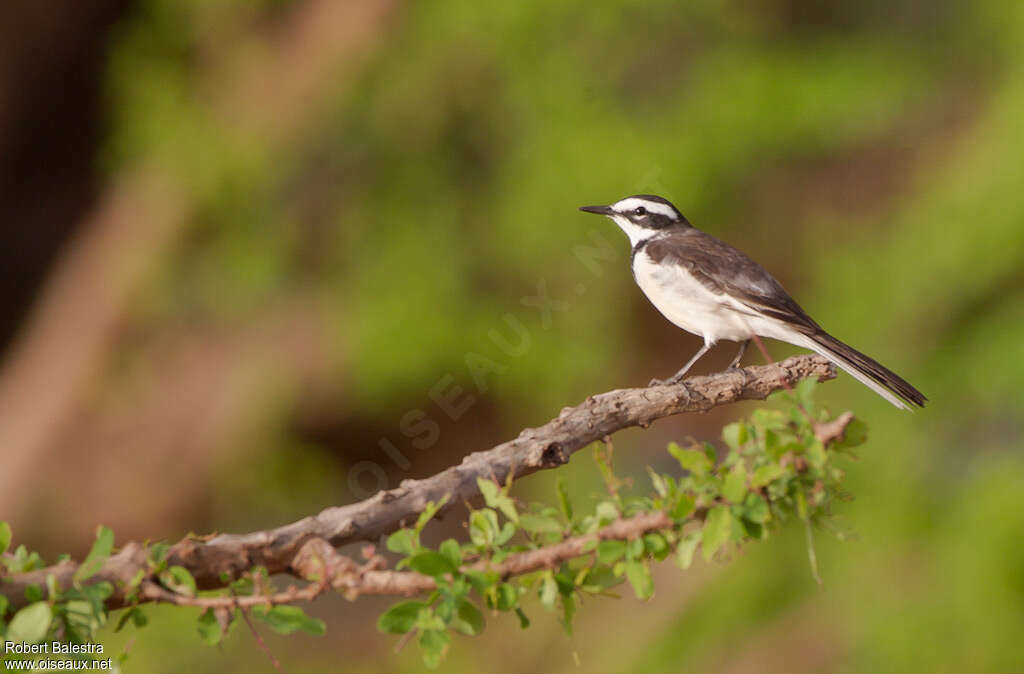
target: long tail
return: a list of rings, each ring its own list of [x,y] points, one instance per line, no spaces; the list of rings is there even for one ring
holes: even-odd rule
[[[832,361],[859,381],[900,409],[910,409],[903,400],[923,408],[927,398],[909,383],[876,361],[821,330],[813,335],[806,335],[806,346]]]

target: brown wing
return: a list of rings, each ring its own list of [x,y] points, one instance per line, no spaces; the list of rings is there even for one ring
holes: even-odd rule
[[[645,244],[644,250],[656,263],[674,263],[684,267],[697,279],[715,293],[729,295],[739,300],[755,313],[766,315],[794,326],[809,335],[821,331],[820,327],[788,294],[778,281],[766,270],[740,251],[712,236],[693,228],[685,228],[659,237]]]

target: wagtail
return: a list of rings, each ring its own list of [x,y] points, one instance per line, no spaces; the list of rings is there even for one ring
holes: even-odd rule
[[[626,233],[632,246],[631,266],[636,282],[655,307],[670,321],[679,327],[703,338],[704,344],[690,360],[665,383],[678,383],[698,359],[720,340],[740,341],[740,349],[729,368],[737,367],[750,340],[755,336],[772,338],[815,351],[828,359],[897,407],[908,410],[907,402],[923,407],[927,398],[909,383],[876,361],[830,335],[797,304],[771,274],[739,250],[693,227],[669,201],[654,195],[635,195],[608,206],[583,206],[580,210],[609,217]]]

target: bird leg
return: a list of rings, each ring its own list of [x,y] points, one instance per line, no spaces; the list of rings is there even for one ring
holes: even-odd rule
[[[738,354],[735,357],[728,367],[727,369],[735,369],[738,367],[741,360],[744,354],[746,349],[750,343],[751,339],[741,342]]]
[[[681,381],[687,372],[695,363],[699,359],[711,348],[711,344],[705,342],[701,349],[674,375],[668,379],[663,381],[655,379],[650,382],[649,386],[676,384]]]

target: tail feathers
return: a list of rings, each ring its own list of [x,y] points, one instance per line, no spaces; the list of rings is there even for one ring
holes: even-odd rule
[[[876,361],[822,331],[812,335],[807,335],[808,347],[834,362],[842,369],[900,409],[909,409],[904,400],[923,408],[927,398],[919,391],[906,381]]]

